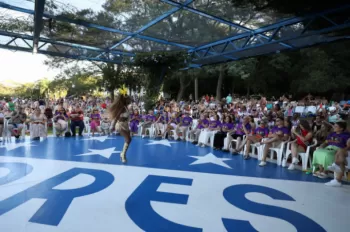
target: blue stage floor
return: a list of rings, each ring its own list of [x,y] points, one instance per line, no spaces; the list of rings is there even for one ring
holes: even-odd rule
[[[239,155],[235,156],[208,148],[199,148],[189,143],[164,140],[154,140],[134,138],[128,153],[128,165],[122,165],[119,156],[123,143],[123,137],[108,137],[58,138],[50,137],[46,140],[33,142],[29,140],[0,144],[0,232],[48,232],[171,231],[177,232],[188,231],[202,231],[211,232],[234,231],[242,232],[259,231],[274,231],[278,232],[299,231],[315,232],[320,231],[348,232],[350,227],[350,185],[339,188],[326,187],[323,183],[330,180],[322,180],[299,171],[290,171],[271,163],[264,167],[259,167],[256,159],[245,160]]]

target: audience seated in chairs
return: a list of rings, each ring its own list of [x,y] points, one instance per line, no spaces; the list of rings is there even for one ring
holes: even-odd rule
[[[255,154],[255,146],[257,149],[261,167],[266,164],[266,158],[269,152],[273,160],[273,151],[277,152],[277,164],[285,167],[289,157],[293,156],[288,170],[293,170],[299,163],[299,157],[301,157],[303,170],[307,170],[309,162],[303,161],[311,161],[313,148],[322,145],[314,154],[313,162],[318,171],[313,174],[320,178],[328,178],[327,171],[334,171],[337,178],[326,185],[339,186],[345,170],[347,151],[350,147],[347,141],[345,142],[338,137],[345,138],[349,134],[339,120],[339,110],[337,104],[326,105],[319,103],[313,105],[282,100],[274,103],[268,102],[263,97],[260,101],[243,98],[220,102],[208,97],[198,103],[181,101],[178,105],[174,100],[166,104],[162,99],[159,105],[143,117],[144,123],[138,123],[143,119],[137,112],[145,112],[144,105],[135,103],[127,109],[135,111],[131,116],[129,125],[134,136],[142,130],[142,135],[149,133],[152,138],[168,135],[177,139],[182,138],[195,144],[199,141],[201,146],[210,145],[217,149],[231,150],[235,154],[244,152],[244,159],[250,158],[250,149]],[[74,98],[63,99],[54,102],[47,99],[45,115],[51,119],[50,110],[57,108],[53,118],[53,131],[58,136],[69,131],[68,122],[71,121],[71,130],[74,137],[76,127],[79,127],[79,135],[81,135],[85,126],[94,132],[94,128],[98,131],[100,118],[98,112],[94,111],[89,115],[92,109],[106,109],[111,102],[92,97],[86,99]],[[0,110],[0,131],[6,129],[4,135],[8,138],[8,128],[17,137],[24,134],[22,128],[25,128],[26,114],[19,110],[12,112],[6,108],[6,102],[2,104],[0,100],[0,107],[5,105],[5,109]],[[45,118],[35,110],[36,102],[30,100],[20,105],[21,101],[14,101],[17,108],[25,107],[30,119],[30,126],[31,138],[46,137]],[[114,127],[106,115],[100,123],[102,135],[109,135]],[[63,109],[62,104],[67,108],[80,105],[81,107],[73,107],[70,114]],[[313,109],[317,114],[315,118],[310,118],[309,109]],[[283,146],[290,138],[294,141],[288,143],[286,152]],[[335,132],[329,135],[329,131],[334,125]],[[231,119],[234,115],[236,119],[234,124]],[[326,150],[327,155],[322,154],[322,150]],[[191,113],[195,118],[200,120],[192,120]],[[340,140],[342,145],[336,148]],[[90,116],[85,118],[83,112]],[[232,146],[232,140],[237,146]],[[282,118],[283,114],[286,118]],[[328,145],[328,149],[324,149]]]

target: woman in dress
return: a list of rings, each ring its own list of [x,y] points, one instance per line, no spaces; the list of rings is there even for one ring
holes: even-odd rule
[[[119,90],[119,94],[116,99],[111,105],[109,109],[110,115],[112,120],[116,121],[116,127],[115,125],[116,132],[120,133],[124,138],[125,143],[122,151],[120,154],[121,159],[122,163],[126,163],[127,161],[126,157],[126,153],[131,142],[131,133],[129,127],[129,117],[130,117],[128,108],[127,107],[131,102],[130,98],[127,94],[127,90],[125,86],[124,86],[120,89]]]
[[[46,120],[47,120],[45,115],[43,114],[42,113],[40,108],[36,108],[33,114],[31,115],[30,120],[30,133],[31,139],[36,140],[40,140],[40,137],[42,137],[46,138],[47,136],[47,132],[45,126]]]

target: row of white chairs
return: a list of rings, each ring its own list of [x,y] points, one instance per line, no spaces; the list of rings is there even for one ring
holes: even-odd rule
[[[9,130],[9,122],[11,121],[5,118],[4,119],[4,126],[2,134],[3,141],[10,142],[11,140],[12,133]],[[31,123],[23,123],[23,127],[24,126],[21,131],[20,139],[25,139],[26,133],[29,129],[30,132]],[[47,127],[47,121],[45,124],[45,128],[46,132],[47,132],[48,125]],[[46,138],[47,137],[47,133],[46,134]]]
[[[286,167],[285,163],[289,159],[292,154],[291,149],[292,143],[296,141],[286,141],[281,143],[277,146],[270,147],[269,161],[277,163],[278,166]],[[301,167],[303,171],[308,170],[308,164],[312,168],[311,150],[317,146],[317,140],[313,138],[313,142],[308,146],[305,152],[298,152],[298,154],[301,159],[302,166]],[[262,160],[264,150],[266,145],[261,145],[258,143],[255,144],[251,144],[251,151],[250,156],[259,159],[257,160]],[[193,142],[193,138],[190,137],[190,133],[193,128],[197,128],[198,120],[194,120],[194,121],[191,127],[189,127],[185,134],[181,136],[181,139],[191,142]],[[224,150],[232,150],[233,146],[237,141],[236,139],[232,139],[228,133],[224,141]],[[152,124],[151,127],[146,129],[146,132],[150,138],[155,138],[157,132],[154,124]],[[207,144],[206,142],[204,145],[212,147],[214,146],[214,138],[216,133],[215,131],[210,134]],[[171,135],[175,139],[179,138],[178,137],[176,130],[172,130]],[[347,158],[348,160],[348,166],[346,171],[349,172],[350,170],[350,151]],[[243,154],[247,153],[246,152],[247,146],[244,146]],[[165,124],[162,130],[162,134],[165,130]],[[243,140],[245,140],[247,136],[243,136]],[[276,153],[276,159],[273,158]],[[142,125],[140,131],[142,131]]]

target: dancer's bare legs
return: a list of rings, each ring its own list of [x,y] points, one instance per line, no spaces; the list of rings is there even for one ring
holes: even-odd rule
[[[124,137],[124,146],[122,151],[120,155],[121,159],[122,162],[125,163],[127,162],[126,155],[126,153],[130,144],[132,139],[130,133],[130,131],[120,130],[120,135]]]

